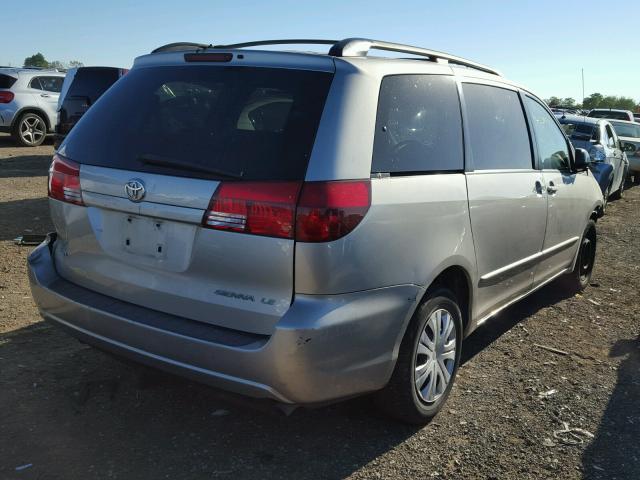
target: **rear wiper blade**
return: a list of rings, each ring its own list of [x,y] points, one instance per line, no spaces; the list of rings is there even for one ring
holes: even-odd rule
[[[144,154],[139,156],[139,159],[142,163],[191,171],[198,172],[207,173],[221,177],[228,178],[239,179],[243,178],[244,172],[232,172],[209,167],[202,165],[176,160],[152,154]]]

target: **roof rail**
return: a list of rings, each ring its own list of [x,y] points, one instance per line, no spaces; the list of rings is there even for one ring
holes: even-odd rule
[[[348,38],[339,41],[323,39],[285,39],[265,40],[223,45],[210,45],[187,42],[180,42],[169,44],[156,48],[152,53],[193,49],[205,49],[209,48],[220,49],[234,49],[259,46],[274,45],[293,45],[312,44],[331,45],[328,55],[339,57],[362,57],[367,56],[370,50],[381,50],[415,55],[435,62],[441,60],[451,64],[459,65],[471,68],[495,75],[501,76],[500,72],[487,66],[459,57],[442,52],[401,44],[362,38]]]
[[[274,40],[268,40],[248,42],[224,45],[217,45],[212,48],[230,49],[250,47],[268,45],[300,45],[307,44],[311,45],[315,44],[328,45],[333,45],[339,42],[337,40],[315,39],[278,39]]]
[[[360,56],[367,56],[370,49],[382,50],[415,55],[425,57],[432,61],[443,60],[453,64],[460,65],[496,75],[501,76],[500,72],[492,68],[466,59],[445,53],[413,46],[388,42],[359,38],[348,38],[334,44],[329,51],[329,55],[341,57]]]
[[[209,48],[214,46],[207,44],[198,43],[190,42],[175,42],[173,43],[167,44],[159,47],[151,51],[151,53],[169,52],[174,51],[179,51],[189,49],[204,49]]]

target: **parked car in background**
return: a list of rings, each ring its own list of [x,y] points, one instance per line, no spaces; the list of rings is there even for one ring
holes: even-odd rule
[[[572,292],[587,288],[595,260],[597,220],[603,197],[588,168],[589,154],[572,147],[545,102],[488,67],[451,55],[410,46],[364,39],[348,39],[332,44],[328,54],[247,49],[270,41],[214,47],[194,44],[170,44],[137,59],[132,70],[107,91],[72,130],[54,156],[49,179],[50,205],[56,232],[30,254],[28,267],[33,296],[43,317],[87,342],[127,357],[227,389],[288,404],[316,404],[373,392],[379,406],[395,417],[411,423],[425,423],[442,408],[454,382],[465,337],[498,312],[557,278]],[[415,55],[415,59],[368,57],[372,49]],[[305,42],[280,40],[276,44]]]
[[[629,174],[633,179],[633,183],[636,185],[640,185],[640,123],[614,120],[610,120],[610,122],[614,128],[615,132],[623,143],[623,146],[626,152],[629,163]]]
[[[67,73],[58,102],[58,112],[55,132],[55,146],[56,149],[76,123],[107,89],[128,71],[127,69],[111,67],[79,67],[70,69]]]
[[[634,117],[632,112],[628,110],[615,109],[597,108],[590,111],[587,116],[590,117],[597,118],[616,119],[620,120],[633,121]]]
[[[588,151],[592,162],[590,167],[603,192],[605,205],[610,198],[620,198],[623,194],[628,167],[628,161],[620,141],[610,121],[603,119],[589,117],[564,115],[558,119],[574,147],[583,148]]]
[[[640,124],[640,113],[634,113],[633,116],[634,116],[634,120],[635,122],[639,122]]]
[[[22,146],[38,146],[43,142],[48,134],[53,132],[56,122],[56,112],[59,94],[61,90],[65,74],[56,70],[25,68],[1,68],[0,73],[0,132],[10,133],[15,141]]]

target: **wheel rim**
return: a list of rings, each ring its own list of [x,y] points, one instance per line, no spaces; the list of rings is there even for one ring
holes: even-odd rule
[[[30,144],[38,144],[46,134],[43,120],[36,116],[27,116],[21,121],[19,129],[20,135],[24,142]]]
[[[431,314],[424,327],[419,339],[414,360],[414,379],[416,392],[421,400],[427,403],[435,403],[444,393],[451,380],[455,365],[457,343],[455,322],[450,312],[444,309],[438,309]]]
[[[581,248],[580,259],[580,279],[584,282],[588,278],[593,267],[594,260],[595,254],[595,246],[593,242],[589,237],[585,237],[582,242]]]

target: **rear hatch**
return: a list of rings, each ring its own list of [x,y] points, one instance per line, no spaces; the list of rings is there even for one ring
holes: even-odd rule
[[[60,237],[54,254],[58,271],[65,279],[122,300],[196,320],[266,335],[290,306],[293,293],[294,236],[293,223],[295,207],[333,75],[333,63],[325,65],[325,71],[210,64],[165,65],[136,67],[111,88],[84,116],[57,151],[64,171],[72,171],[78,163],[82,206],[72,204],[79,201],[72,187],[64,186],[57,197],[68,202],[52,201],[52,215]]]

